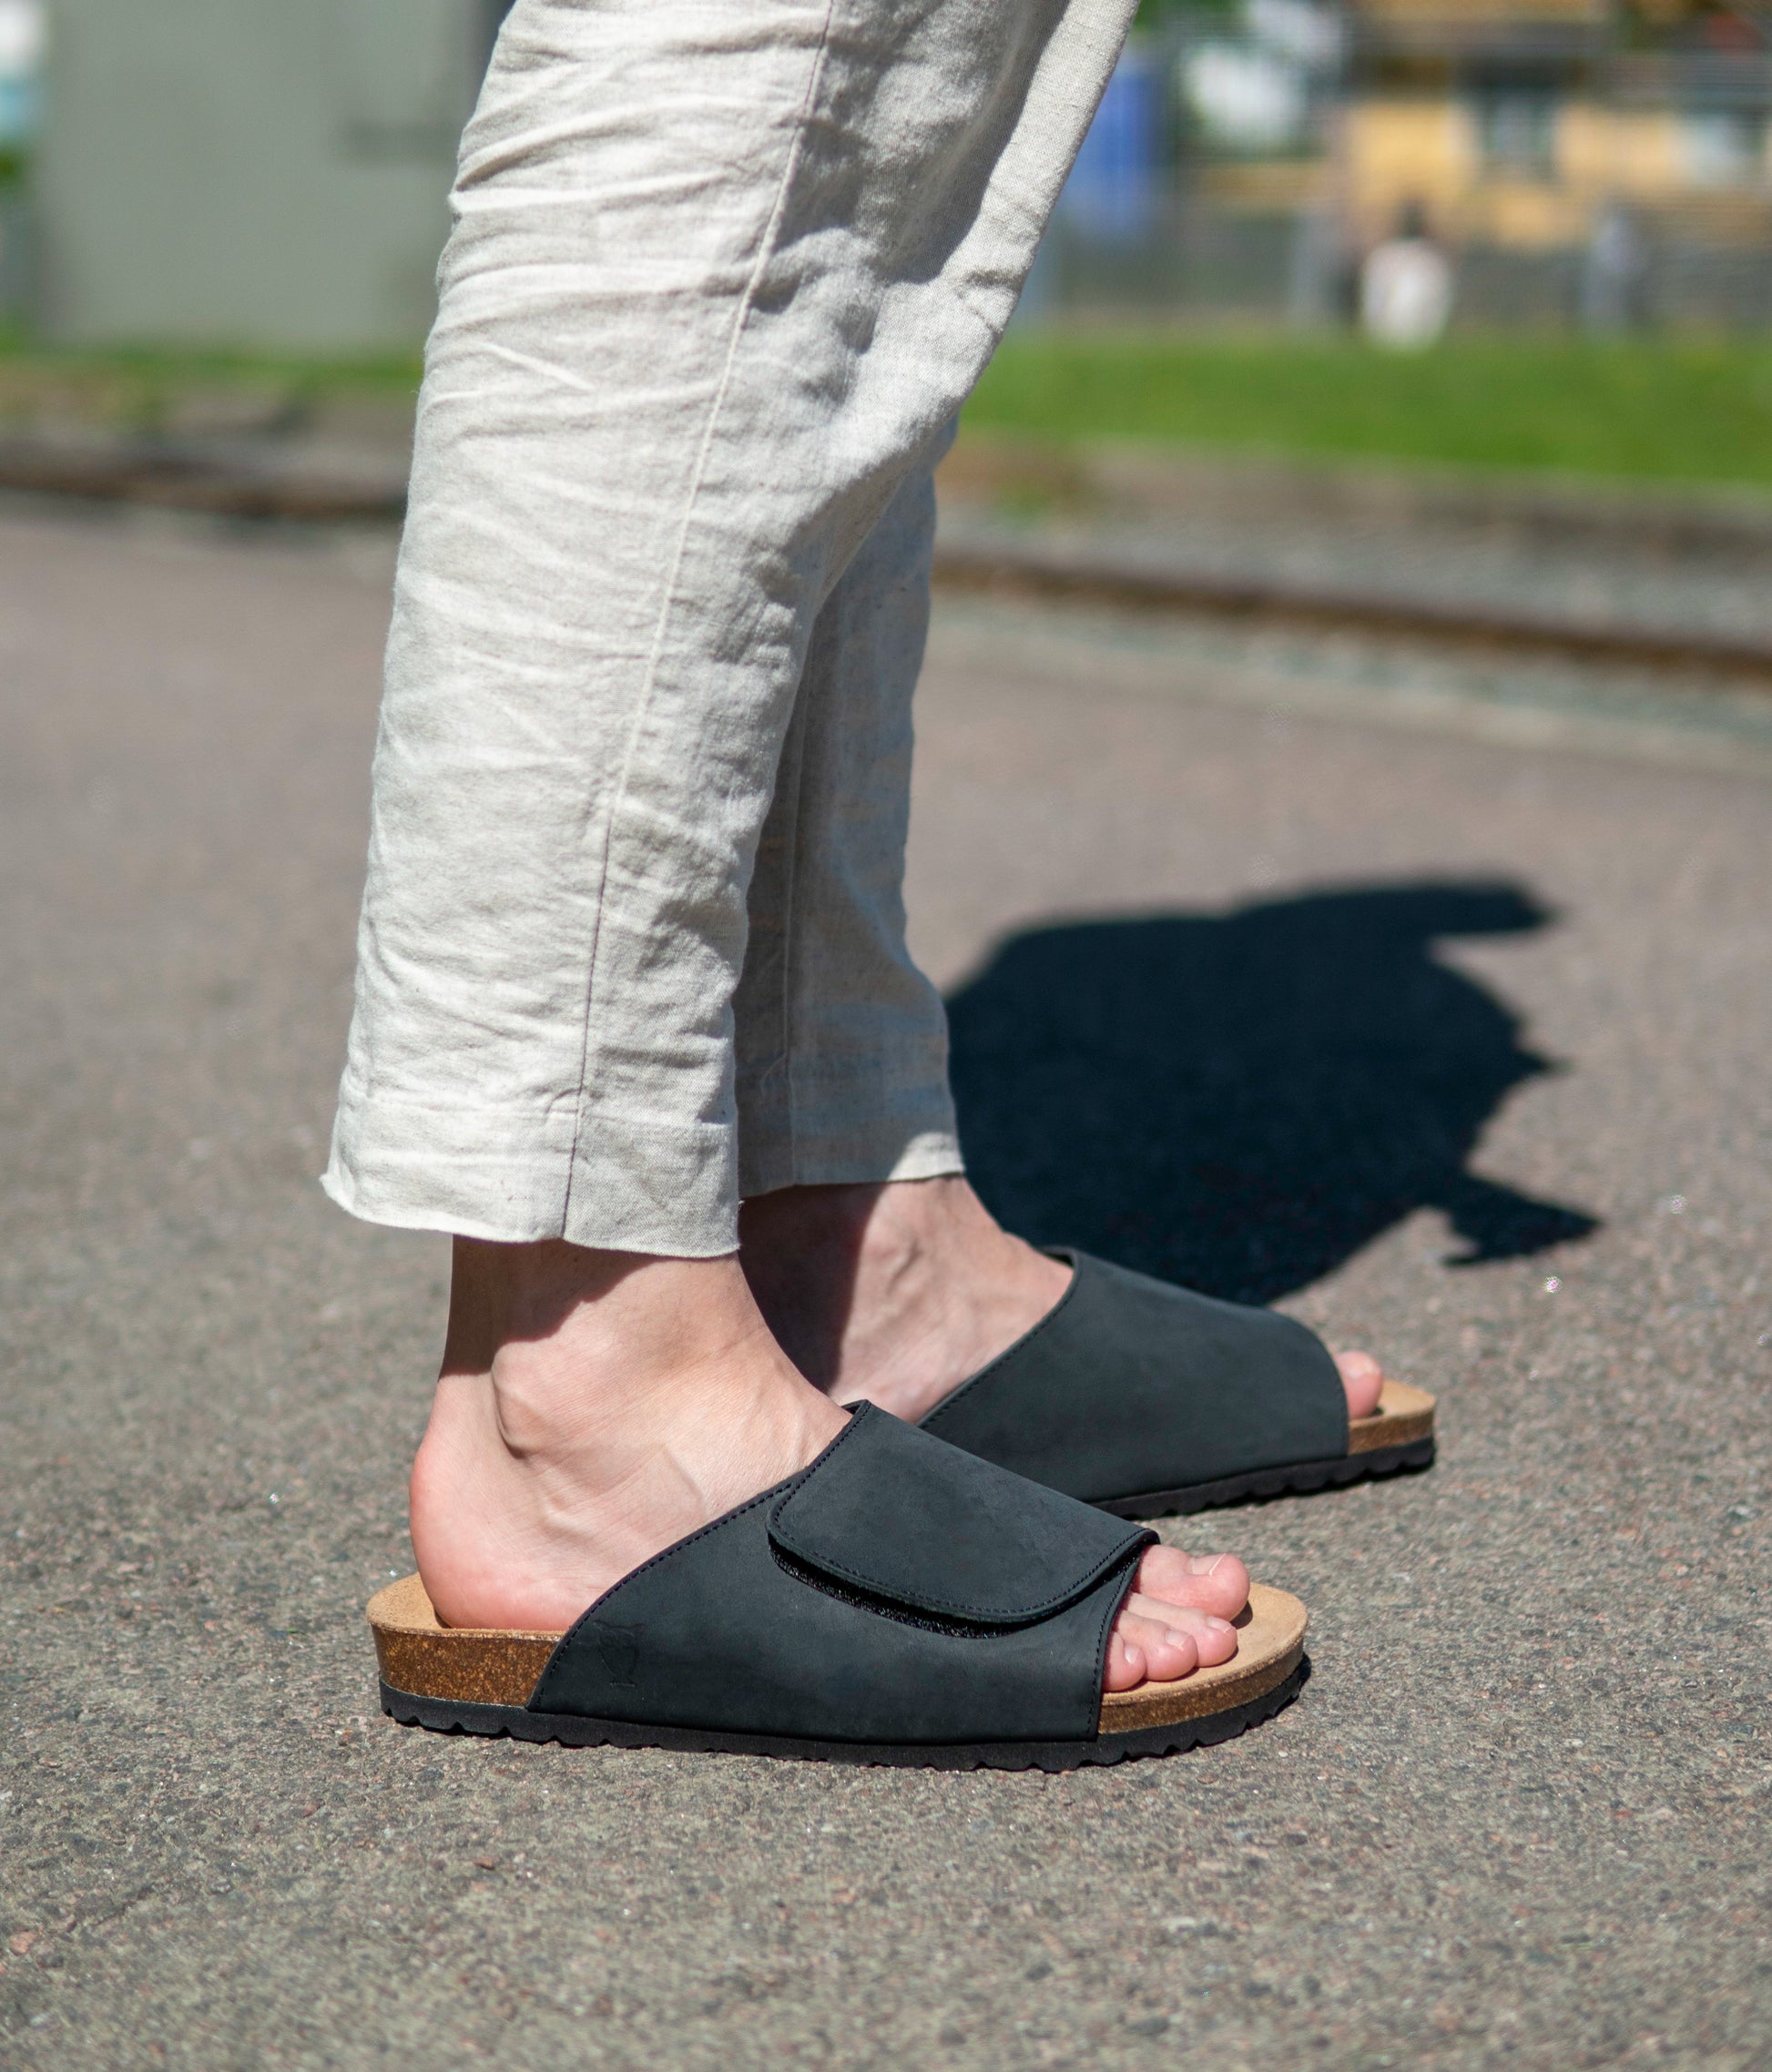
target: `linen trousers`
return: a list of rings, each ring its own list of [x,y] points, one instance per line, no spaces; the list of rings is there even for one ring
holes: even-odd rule
[[[463,145],[424,379],[387,656],[353,1019],[325,1187],[349,1211],[396,1225],[696,1257],[733,1251],[739,1198],[797,1183],[924,1177],[960,1170],[941,1000],[906,952],[901,894],[915,684],[926,626],[935,460],[1012,312],[1040,235],[1115,59],[1136,0],[515,0]]]

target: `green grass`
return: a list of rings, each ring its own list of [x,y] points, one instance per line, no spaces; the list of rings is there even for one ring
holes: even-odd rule
[[[180,349],[145,344],[85,348],[44,345],[17,331],[0,328],[0,371],[110,379],[127,377],[180,389],[200,386],[290,387],[322,392],[390,392],[416,388],[422,368],[418,352],[338,357],[270,352],[248,348]]]
[[[1772,343],[1731,340],[1599,343],[1543,338],[1457,337],[1421,355],[1385,354],[1349,338],[1080,330],[1013,333],[1000,350],[966,411],[967,429],[1059,443],[1114,439],[1330,462],[1399,463],[1772,490]],[[0,333],[0,419],[27,413],[35,397],[47,392],[103,422],[150,428],[185,394],[233,389],[294,402],[354,395],[396,401],[417,386],[417,354],[332,359],[240,350],[47,349]]]
[[[397,409],[415,392],[421,371],[417,353],[336,358],[237,350],[171,350],[150,346],[84,349],[43,346],[15,333],[0,332],[0,424],[27,424],[46,414],[81,421],[97,429],[145,432],[158,431],[193,397],[239,396],[270,414],[342,398],[365,398]]]
[[[965,412],[968,430],[1069,441],[1126,440],[1331,461],[1410,463],[1674,482],[1772,487],[1772,345],[1737,341],[1605,343],[1522,338],[1451,339],[1421,354],[1390,354],[1347,339],[1030,331],[1010,335]]]

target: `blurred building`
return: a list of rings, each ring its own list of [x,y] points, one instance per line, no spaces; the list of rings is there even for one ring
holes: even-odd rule
[[[45,122],[31,169],[36,319],[47,335],[67,340],[153,340],[350,351],[409,347],[427,328],[454,149],[504,5],[499,0],[49,0]]]
[[[1726,0],[1146,0],[1040,258],[1023,312],[1326,323],[1351,318],[1361,261],[1406,218],[1424,228],[1451,260],[1454,323],[1761,325],[1772,320],[1772,15]],[[455,144],[508,0],[0,0],[0,323],[25,314],[51,338],[350,351],[410,348],[428,326]]]
[[[1772,155],[1767,151],[1772,67],[1767,29],[1754,15],[1682,0],[1657,0],[1653,12],[1619,11],[1599,0],[1358,0],[1341,123],[1325,168],[1354,243],[1376,239],[1413,207],[1479,270],[1489,259],[1491,314],[1502,282],[1495,259],[1537,257],[1573,283],[1567,300],[1592,319],[1628,317],[1632,295],[1666,318],[1752,321],[1772,315]],[[1683,255],[1682,307],[1656,289],[1657,261]]]
[[[1772,15],[1699,0],[1350,0],[1343,7],[1312,0],[1151,0],[1098,127],[1112,123],[1115,150],[1084,154],[1040,277],[1044,307],[1330,320],[1351,312],[1353,279],[1363,256],[1406,219],[1424,225],[1454,259],[1457,320],[1749,326],[1772,317]]]

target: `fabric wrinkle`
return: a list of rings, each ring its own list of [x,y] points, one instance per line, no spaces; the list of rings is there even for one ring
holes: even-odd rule
[[[423,387],[387,655],[354,1011],[326,1187],[354,1214],[407,1226],[706,1257],[734,1248],[739,1194],[794,1183],[959,1171],[941,1001],[905,949],[901,889],[913,687],[926,625],[932,463],[1010,312],[1038,235],[1115,54],[1133,0],[1034,0],[1015,13],[949,0],[515,0],[463,147]]]

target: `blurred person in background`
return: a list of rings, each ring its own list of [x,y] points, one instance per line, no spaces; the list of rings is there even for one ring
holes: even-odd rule
[[[1365,333],[1377,343],[1399,350],[1419,350],[1434,343],[1443,333],[1451,315],[1454,289],[1451,267],[1445,251],[1431,234],[1426,211],[1413,201],[1400,210],[1395,233],[1372,249],[1364,261],[1360,277],[1360,314]]]
[[[1590,331],[1611,334],[1635,327],[1642,320],[1642,300],[1647,271],[1645,246],[1629,210],[1616,200],[1609,200],[1597,210],[1583,256],[1580,281],[1580,310],[1584,327]]]

